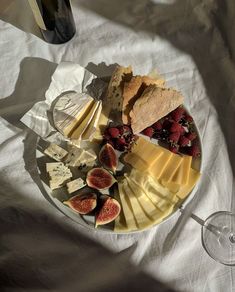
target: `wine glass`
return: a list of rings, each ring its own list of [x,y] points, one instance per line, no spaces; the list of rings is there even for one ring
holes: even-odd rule
[[[212,214],[205,220],[202,219],[196,215],[192,213],[190,215],[195,221],[201,225],[201,236],[202,244],[204,248],[209,255],[211,257],[215,260],[225,265],[231,266],[235,265],[235,214],[231,212],[227,211],[219,211]],[[181,212],[184,212],[183,208],[180,208]]]

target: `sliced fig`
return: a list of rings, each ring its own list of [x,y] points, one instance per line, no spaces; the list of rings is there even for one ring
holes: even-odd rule
[[[101,149],[99,153],[99,160],[103,167],[109,170],[110,170],[115,173],[115,172],[117,168],[118,162],[118,158],[116,153],[112,145],[108,143],[106,143]]]
[[[86,182],[89,187],[99,190],[104,190],[110,188],[116,181],[115,179],[106,169],[102,168],[92,168],[87,174]]]
[[[76,195],[71,198],[67,201],[62,202],[72,209],[80,214],[87,214],[91,212],[96,207],[97,203],[97,195],[94,193],[84,193],[86,194],[82,194]]]
[[[111,222],[117,218],[120,213],[121,209],[121,207],[118,201],[115,199],[109,196],[102,196],[102,201],[101,206],[96,213],[95,218],[95,227],[98,227],[96,226],[107,224]]]

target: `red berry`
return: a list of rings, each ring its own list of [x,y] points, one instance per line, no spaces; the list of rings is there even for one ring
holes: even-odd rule
[[[190,115],[186,114],[185,114],[184,118],[186,122],[191,123],[193,122],[193,119]]]
[[[178,153],[178,145],[170,145],[169,148],[170,151],[174,153]]]
[[[159,121],[155,122],[152,126],[152,128],[153,128],[158,131],[162,129],[162,123]]]
[[[112,138],[117,138],[120,134],[119,129],[114,127],[112,127],[108,129],[108,132]]]
[[[162,128],[167,130],[171,127],[172,123],[169,119],[165,119],[162,125]]]
[[[173,122],[170,128],[170,132],[180,132],[183,130],[181,128],[183,127],[178,123],[177,122]]]
[[[195,138],[196,140],[197,134],[194,132],[190,132],[185,135],[190,141],[193,141]]]
[[[152,137],[154,133],[154,129],[151,127],[149,127],[143,130],[143,134],[151,138]]]
[[[131,128],[127,125],[122,125],[118,127],[119,131],[121,135],[126,134],[131,134],[132,132]]]
[[[185,146],[189,145],[190,140],[186,137],[185,136],[181,136],[179,140],[179,144],[181,147],[185,147]]]
[[[195,157],[200,156],[200,150],[198,146],[197,145],[193,145],[189,147],[188,146],[187,152],[189,155]]]
[[[182,118],[185,111],[184,110],[182,107],[179,107],[177,108],[173,111],[172,111],[170,115],[174,121],[175,120],[177,122],[179,122],[181,118]]]
[[[168,137],[168,141],[173,143],[177,143],[180,137],[180,132],[173,132],[175,133],[171,133]]]
[[[116,142],[118,145],[126,145],[126,141],[125,138],[121,137],[122,138],[118,138]]]

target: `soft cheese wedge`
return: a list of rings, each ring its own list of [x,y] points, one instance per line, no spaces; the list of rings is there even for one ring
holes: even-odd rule
[[[82,140],[87,140],[91,139],[96,130],[96,129],[99,125],[99,119],[101,114],[102,108],[102,103],[100,102],[97,107],[93,116],[91,119],[90,123],[88,123],[87,127],[81,136]]]
[[[95,102],[93,103],[92,103],[85,113],[81,116],[80,121],[80,123],[75,127],[70,135],[70,138],[73,139],[81,139],[82,134],[88,129],[89,125],[92,121],[92,120],[97,108],[100,106],[100,102]]]
[[[60,99],[56,103],[53,110],[53,119],[55,127],[66,137],[69,137],[72,132],[81,122],[87,114],[87,113],[94,102],[93,98],[87,94],[83,93],[82,94],[76,93],[69,93],[59,98]]]

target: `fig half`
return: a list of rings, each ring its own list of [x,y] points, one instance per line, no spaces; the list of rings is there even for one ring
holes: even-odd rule
[[[113,148],[111,144],[107,143],[101,148],[101,149],[99,153],[99,160],[103,167],[109,170],[110,170],[115,173],[115,172],[117,168],[118,162],[118,158],[114,148]]]
[[[86,182],[89,187],[99,190],[103,190],[108,189],[116,182],[115,178],[105,169],[103,168],[92,168],[87,174]]]
[[[64,201],[63,203],[68,206],[75,211],[80,214],[87,214],[91,212],[96,207],[97,203],[97,195],[94,193],[84,193],[86,194],[82,194],[76,195],[71,198],[67,201]]]
[[[111,222],[117,218],[120,213],[121,209],[121,207],[118,201],[115,199],[109,196],[103,196],[101,197],[102,201],[101,206],[96,213],[95,218],[95,227],[98,227],[96,226],[107,224]]]

